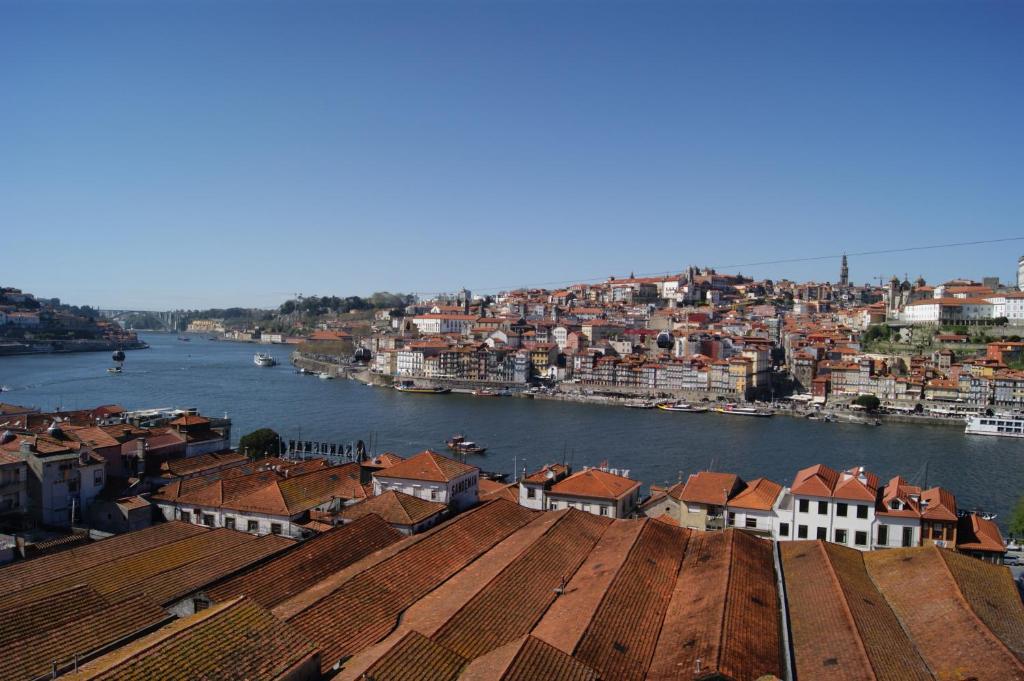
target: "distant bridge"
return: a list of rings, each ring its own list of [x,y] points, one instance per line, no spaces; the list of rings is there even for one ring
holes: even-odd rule
[[[102,318],[120,322],[122,325],[133,316],[142,314],[149,315],[159,321],[164,330],[177,331],[184,330],[186,323],[186,314],[182,311],[125,310],[104,309],[97,310]]]

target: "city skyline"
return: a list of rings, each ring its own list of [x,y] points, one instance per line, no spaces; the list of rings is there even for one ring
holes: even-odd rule
[[[465,286],[484,288],[721,264],[1017,235],[1024,202],[1019,156],[1024,96],[1013,84],[1022,62],[1019,34],[1024,8],[1010,4],[829,4],[828,11],[801,3],[570,4],[454,3],[425,8],[411,4],[145,3],[5,3],[0,54],[13,67],[0,76],[10,100],[4,114],[9,134],[0,143],[0,220],[5,226],[5,283],[95,304],[145,308],[275,305],[294,292],[438,291]],[[1020,249],[999,245],[853,260],[850,277],[860,282],[895,272],[935,279],[1012,274]],[[756,277],[835,278],[838,264],[813,262],[743,271]],[[112,255],[117,266],[83,276],[88,266]]]

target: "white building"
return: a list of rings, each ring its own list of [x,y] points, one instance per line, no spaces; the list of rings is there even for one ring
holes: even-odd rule
[[[878,478],[861,467],[840,473],[826,466],[819,464],[798,472],[788,493],[792,498],[790,510],[778,512],[777,539],[781,541],[788,540],[818,539],[841,544],[865,551],[871,549],[873,528],[875,524],[875,505],[878,494]]]
[[[1021,324],[1024,320],[1024,292],[1007,292],[1009,293],[990,296],[986,296],[985,299],[993,304],[992,318],[1006,317],[1010,324]]]
[[[993,303],[986,299],[978,298],[933,298],[914,301],[907,304],[901,314],[902,321],[912,324],[951,324],[992,319],[995,315],[993,313]]]
[[[744,490],[727,501],[728,525],[771,537],[777,536],[780,516],[785,517],[789,509],[780,508],[787,498],[783,486],[765,478],[759,478],[750,482]]]
[[[519,481],[519,504],[525,507],[537,510],[545,510],[548,506],[548,493],[553,485],[567,477],[571,473],[571,469],[563,464],[545,465],[541,470],[525,476]]]
[[[425,335],[448,334],[468,335],[479,317],[472,315],[424,314],[413,318],[412,322],[420,333]]]
[[[398,491],[422,499],[444,503],[457,512],[473,506],[478,502],[478,491],[479,469],[443,456],[431,450],[427,450],[372,475],[374,496],[390,490]]]
[[[638,506],[640,483],[629,478],[627,470],[621,476],[615,469],[585,468],[584,470],[569,476],[552,486],[547,494],[548,510],[574,508],[597,515],[618,518],[629,517]]]
[[[105,485],[105,460],[80,443],[67,437],[56,425],[51,424],[45,435],[20,436],[16,439],[19,454],[27,464],[27,489],[31,516],[40,524],[65,527],[83,518],[86,511]]]

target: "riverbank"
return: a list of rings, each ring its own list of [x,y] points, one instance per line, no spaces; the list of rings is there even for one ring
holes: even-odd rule
[[[141,341],[69,340],[62,340],[58,341],[32,341],[0,342],[0,356],[10,356],[48,354],[58,354],[113,351],[118,350],[130,350],[147,349],[149,345]]]

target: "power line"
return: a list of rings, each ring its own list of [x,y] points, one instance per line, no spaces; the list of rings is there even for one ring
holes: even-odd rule
[[[743,263],[706,266],[712,269],[726,269],[838,259],[845,255],[849,257],[857,257],[921,251],[1019,241],[1024,241],[1024,236],[957,242],[855,252],[849,251],[826,255],[809,256]],[[607,281],[607,275],[598,277],[582,277],[555,281],[539,282],[529,285],[518,284],[510,286],[486,287],[481,288],[467,287],[476,292],[503,291],[524,288],[542,288],[580,283],[597,283]],[[679,273],[679,268],[655,272],[641,273],[636,277],[655,277]],[[436,292],[417,291],[416,294],[427,294]]]

